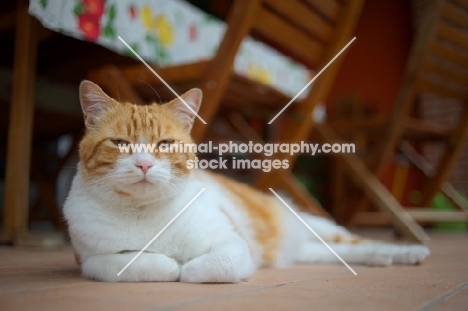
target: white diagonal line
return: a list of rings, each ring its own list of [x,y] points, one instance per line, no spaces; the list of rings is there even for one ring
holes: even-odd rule
[[[184,206],[184,208],[178,212],[170,222],[157,233],[155,237],[151,239],[139,253],[118,273],[117,276],[119,276],[143,253],[161,234],[179,217],[191,204],[202,192],[206,190],[206,188],[203,188],[200,192]]]
[[[322,238],[304,221],[287,203],[271,188],[268,189],[288,208],[305,226],[323,243],[340,261],[355,275],[357,275],[357,273],[339,256]]]
[[[118,35],[118,39],[136,56],[153,74],[158,77],[163,84],[175,95],[186,105],[189,109],[202,123],[206,125],[207,123],[186,103],[184,99],[179,96],[169,85],[170,84],[166,83],[164,79],[158,74],[156,72],[152,67],[148,65],[144,59],[136,53],[132,47],[126,43],[126,41],[119,36]]]
[[[353,37],[348,43],[348,44],[339,51],[335,57],[328,62],[326,66],[319,71],[306,86],[304,86],[296,96],[290,100],[290,102],[283,107],[281,111],[278,112],[276,116],[271,119],[268,123],[269,124],[270,124],[282,113],[287,109],[290,104],[302,94],[304,90],[308,87],[330,66],[342,53],[356,38],[357,37]]]

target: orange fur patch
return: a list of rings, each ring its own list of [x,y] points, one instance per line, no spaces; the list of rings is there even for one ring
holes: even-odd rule
[[[223,212],[228,219],[230,223],[233,227],[235,232],[243,239],[247,242],[249,249],[250,254],[253,255],[253,249],[251,244],[248,239],[242,232],[238,227],[236,223],[229,213],[224,210],[222,206],[220,208],[221,212]]]
[[[360,244],[364,243],[364,240],[360,238],[356,238],[358,237],[351,239],[350,242],[352,244]]]
[[[339,235],[340,234],[335,234],[333,238],[333,242],[338,243],[342,242],[344,240],[343,236]]]
[[[240,183],[218,174],[211,173],[211,175],[229,191],[230,191],[234,198],[238,200],[240,207],[245,209],[249,216],[255,231],[255,237],[258,243],[262,245],[264,251],[263,256],[263,261],[264,265],[271,266],[276,261],[280,238],[282,234],[281,222],[279,217],[280,215],[276,207],[277,205],[273,198],[245,184]]]
[[[132,195],[129,193],[125,192],[118,189],[114,189],[114,192],[118,195],[122,197],[129,197]]]

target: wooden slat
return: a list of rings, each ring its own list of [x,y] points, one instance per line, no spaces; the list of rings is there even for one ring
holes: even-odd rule
[[[203,73],[206,69],[209,61],[202,61],[200,62],[168,67],[152,67],[167,83],[178,83],[199,80]],[[161,84],[161,82],[145,65],[137,65],[133,66],[129,66],[119,67],[121,74],[133,85],[142,83],[157,84]]]
[[[442,38],[448,40],[453,43],[460,46],[461,48],[468,49],[468,34],[465,33],[460,30],[453,27],[451,27],[447,24],[442,22],[438,24],[437,33],[440,38]]]
[[[449,80],[455,82],[460,85],[468,85],[468,72],[464,73],[460,71],[451,69],[444,65],[433,60],[429,60],[423,63],[421,70],[425,73],[434,73],[444,78],[444,80]]]
[[[443,18],[459,27],[464,28],[468,28],[468,12],[465,10],[447,1],[446,0],[442,7],[442,16]]]
[[[417,222],[423,223],[446,222],[463,222],[468,221],[467,215],[462,212],[450,211],[437,211],[431,210],[427,208],[410,208],[412,209],[407,209],[407,213]],[[380,226],[391,225],[392,223],[391,219],[388,215],[380,213],[374,212],[363,212],[356,215],[354,223],[358,225]]]
[[[440,160],[435,172],[434,176],[425,186],[422,192],[422,202],[423,206],[429,205],[432,201],[434,197],[440,190],[441,184],[448,179],[457,160],[462,152],[464,145],[468,138],[468,109],[465,108],[464,113],[460,119],[458,124],[454,130],[443,155]]]
[[[406,129],[403,137],[414,137],[423,136],[427,140],[433,140],[446,141],[449,137],[452,129],[433,123],[428,122],[420,119],[414,118],[407,118]]]
[[[291,52],[293,56],[298,56],[308,61],[306,63],[316,66],[323,56],[323,45],[303,32],[292,26],[276,15],[266,10],[262,10],[258,16],[257,16],[253,27],[263,35],[269,39],[274,41],[281,45],[286,50]]]
[[[468,215],[468,200],[459,193],[450,183],[446,182],[443,182],[441,186],[441,190],[447,199],[448,198],[453,205],[461,210],[467,215]]]
[[[306,2],[318,12],[331,21],[337,22],[338,16],[340,12],[341,7],[340,3],[335,0],[325,0],[327,1],[319,0],[305,0]]]
[[[265,0],[266,5],[283,15],[296,24],[302,26],[307,31],[313,34],[324,42],[327,42],[332,32],[332,25],[321,17],[321,16],[312,10],[300,0],[291,0],[287,1],[281,0]]]
[[[460,65],[466,69],[468,69],[468,55],[464,54],[449,47],[443,43],[439,41],[435,41],[431,48],[431,53],[441,58],[446,59],[452,62],[456,63]]]
[[[243,76],[235,74],[231,80],[229,85],[228,92],[225,97],[234,96],[245,102],[239,107],[251,104],[253,109],[257,106],[269,107],[270,106],[276,107],[283,104],[289,100],[289,98],[271,87],[256,81],[254,81]]]
[[[339,153],[334,155],[341,159],[343,163],[369,198],[377,205],[381,211],[389,214],[392,218],[397,226],[407,235],[421,242],[427,242],[429,238],[424,231],[403,208],[389,191],[364,164],[356,155],[352,154]],[[315,127],[324,142],[331,143],[343,143],[327,125],[322,124]]]
[[[456,98],[461,99],[465,97],[467,93],[467,89],[460,90],[456,90],[446,85],[441,84],[433,82],[427,79],[422,75],[415,84],[415,88],[420,92],[425,92],[438,95],[444,98]]]
[[[468,216],[464,212],[452,211],[432,211],[425,208],[412,208],[408,209],[408,213],[418,222],[435,222],[444,221],[449,222],[468,221]]]
[[[393,222],[391,218],[386,214],[379,212],[358,212],[353,218],[353,226],[369,226],[376,227],[389,226],[393,225]]]
[[[407,142],[405,141],[400,144],[399,148],[403,155],[418,169],[428,178],[433,178],[435,171],[432,165]],[[442,183],[441,188],[442,193],[450,200],[450,202],[463,211],[468,215],[468,201],[448,182],[446,181]]]

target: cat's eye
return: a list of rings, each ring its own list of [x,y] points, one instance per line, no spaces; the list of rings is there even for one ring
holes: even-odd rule
[[[158,142],[158,147],[162,145],[169,145],[174,143],[176,141],[172,140],[162,140]]]
[[[129,144],[129,142],[121,139],[111,139],[112,142],[117,146],[125,146]]]

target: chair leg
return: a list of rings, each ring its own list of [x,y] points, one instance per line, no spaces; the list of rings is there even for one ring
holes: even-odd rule
[[[3,229],[6,236],[0,239],[12,241],[17,234],[28,233],[28,219],[29,177],[31,154],[31,148],[34,102],[34,97],[36,70],[37,46],[35,32],[36,26],[35,21],[28,13],[28,1],[17,1],[17,8],[15,38],[15,43],[12,102],[9,120],[7,156],[7,163],[5,181],[4,213],[3,218],[4,225]]]
[[[427,162],[425,158],[418,153],[408,142],[403,142],[400,146],[400,150],[407,159],[423,174],[430,179],[434,177],[434,169],[431,164]],[[451,203],[459,209],[463,211],[468,215],[468,201],[461,195],[458,192],[449,182],[445,181],[441,183],[441,190],[445,197],[449,199]]]
[[[200,117],[208,124],[204,124],[196,117],[192,132],[192,136],[195,142],[199,142],[204,136],[208,128],[218,109],[220,100],[225,92],[232,74],[234,60],[240,45],[244,37],[248,34],[257,15],[260,4],[260,0],[237,0],[231,9],[227,21],[227,28],[226,32],[215,57],[208,67],[202,78],[200,85],[204,95],[204,100],[199,112]]]
[[[397,100],[397,105],[391,119],[387,134],[383,139],[374,156],[374,160],[370,165],[370,169],[374,172],[377,177],[380,178],[387,164],[395,153],[397,143],[404,131],[407,117],[414,107],[416,97],[416,93],[408,86],[404,86],[399,95],[402,100]],[[352,206],[348,213],[350,216],[347,222],[352,222],[354,217],[360,212],[366,211],[369,202],[364,195],[353,208]]]
[[[422,206],[427,206],[432,203],[435,196],[440,190],[442,183],[449,178],[449,176],[458,158],[461,153],[465,143],[468,138],[468,108],[465,108],[465,112],[446,147],[443,157],[441,159],[434,175],[424,189],[422,193]]]
[[[359,158],[352,154],[339,153],[335,155],[340,157],[346,167],[353,176],[358,184],[365,192],[368,197],[378,206],[381,211],[389,214],[392,218],[396,227],[406,235],[422,243],[428,242],[429,238],[422,228],[416,223],[410,215],[395,199],[385,186],[382,185],[379,180],[366,166]],[[317,131],[324,141],[331,143],[339,143],[340,141],[337,135],[326,125],[318,125]]]

